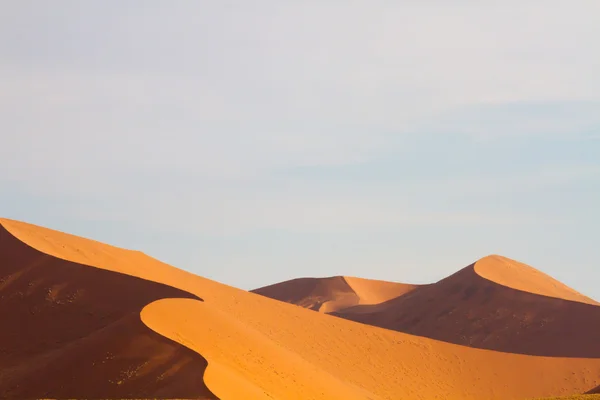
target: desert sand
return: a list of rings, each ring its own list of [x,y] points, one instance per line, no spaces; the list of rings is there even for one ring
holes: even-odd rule
[[[482,277],[498,284],[518,290],[549,297],[595,305],[600,305],[600,303],[581,294],[572,289],[553,278],[525,264],[497,255],[493,255],[480,260],[475,265],[475,272]]]
[[[362,305],[331,311],[333,315],[370,325],[477,348],[531,355],[569,357],[600,357],[600,341],[595,333],[600,331],[600,308],[597,302],[576,292],[552,278],[529,266],[507,258],[495,255],[484,258],[435,284],[419,286],[395,298],[378,304]],[[290,301],[278,296],[276,289],[254,291],[282,301]],[[285,282],[287,296],[302,292],[301,288],[295,289]],[[577,326],[585,326],[587,329],[572,329]],[[302,301],[292,302],[303,306]]]
[[[322,278],[300,278],[260,288],[252,291],[267,297],[294,304],[320,312],[336,312],[360,305],[376,305],[400,296],[413,290],[418,286],[392,282],[340,276]]]
[[[600,360],[592,355],[577,358],[533,356],[478,349],[354,322],[241,290],[200,277],[168,265],[139,252],[126,250],[52,230],[10,220],[0,220],[3,229],[0,236],[0,311],[5,321],[0,338],[0,397],[80,397],[87,398],[116,397],[165,397],[239,399],[524,399],[584,393],[600,385]],[[369,295],[369,285],[351,285],[352,291],[376,302],[382,299]],[[559,301],[595,308],[595,305],[552,298]],[[421,289],[417,288],[395,298],[410,296]],[[505,290],[518,291],[492,282]]]
[[[64,260],[37,251],[17,239],[0,225],[0,314],[2,321],[0,332],[0,398],[83,398],[142,397],[146,396],[215,398],[201,381],[207,362],[202,356],[161,336],[147,328],[140,319],[140,310],[149,303],[165,297],[197,297],[173,287]],[[110,247],[97,245],[93,251],[100,260],[110,255]],[[136,379],[127,379],[134,374]]]

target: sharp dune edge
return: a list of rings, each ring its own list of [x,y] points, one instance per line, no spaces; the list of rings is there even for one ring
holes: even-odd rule
[[[158,396],[212,399],[216,398],[203,383],[202,376],[207,364],[206,360],[198,354],[148,329],[140,319],[140,310],[149,303],[162,298],[187,297],[199,300],[197,296],[169,286],[57,258],[38,251],[21,242],[0,225],[0,317],[3,325],[0,331],[0,398],[101,398]],[[99,245],[93,248],[99,258],[108,255]]]
[[[541,357],[481,350],[357,323],[299,307],[234,288],[182,271],[138,252],[125,250],[48,229],[10,220],[0,220],[7,232],[1,236],[0,305],[13,316],[10,324],[4,324],[1,343],[3,352],[21,342],[9,356],[0,352],[0,397],[6,397],[7,389],[17,393],[27,385],[31,397],[95,398],[104,397],[178,397],[240,399],[524,399],[585,393],[600,384],[600,359]],[[85,390],[66,368],[73,359],[101,365],[106,352],[97,343],[109,346],[123,338],[124,332],[144,339],[142,348],[134,348],[139,339],[125,338],[103,364],[119,359],[103,370]],[[51,369],[37,368],[32,361],[45,360],[43,366],[54,366],[55,359],[65,369],[51,379],[29,380]],[[11,311],[5,300],[15,295],[34,312]],[[55,332],[75,330],[69,338],[56,336],[61,341],[47,340],[42,325]],[[19,338],[23,325],[36,323],[38,336]],[[76,274],[86,274],[86,268],[92,275],[76,279],[62,298],[60,285],[68,285]],[[45,306],[54,291],[66,304]],[[61,316],[60,307],[74,307],[70,316]],[[48,294],[45,274],[55,279]],[[362,292],[359,284],[347,282],[355,293]],[[174,394],[180,383],[186,388],[187,393]],[[102,381],[106,376],[118,376],[118,382]],[[128,329],[141,320],[145,326]],[[416,288],[399,297],[409,296],[421,288]],[[16,254],[10,253],[15,246],[23,247]],[[88,337],[103,337],[87,344]],[[163,360],[162,365],[148,365],[157,360]],[[128,328],[119,330],[119,322]],[[13,263],[21,263],[18,271]]]
[[[551,277],[525,264],[497,255],[492,255],[481,260],[475,264],[474,268],[476,273],[484,278],[501,285],[518,290],[549,297],[595,305],[600,305],[600,303],[581,294]]]

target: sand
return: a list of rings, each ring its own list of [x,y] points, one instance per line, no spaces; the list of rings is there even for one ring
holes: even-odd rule
[[[144,306],[161,298],[186,297],[198,300],[198,297],[173,287],[56,258],[40,252],[17,240],[0,225],[0,313],[2,324],[0,331],[0,398],[115,398],[145,397],[151,395],[167,397],[216,398],[202,383],[202,376],[207,364],[202,356],[151,331],[142,323],[139,313]],[[130,374],[135,374],[137,379],[127,379]]]
[[[379,304],[414,290],[418,286],[399,283],[374,280],[352,277],[336,276],[323,278],[299,278],[256,289],[251,292],[274,299],[297,305],[317,311],[324,312],[338,312],[359,305],[372,305]]]
[[[586,394],[582,395],[577,395],[562,397],[557,397],[541,399],[536,399],[539,400],[600,400],[600,395],[590,394]]]
[[[119,375],[121,382],[112,386],[117,397],[119,387],[130,387],[126,397],[154,396],[161,388],[161,374],[130,368],[155,359],[158,353],[181,354],[198,363],[194,368],[178,368],[184,361],[162,365],[177,370],[168,375],[177,391],[176,382],[196,383],[188,391],[196,396],[167,393],[168,384],[162,387],[164,396],[233,399],[399,399],[524,399],[582,393],[600,385],[600,359],[542,357],[481,350],[357,323],[243,291],[182,271],[138,252],[125,250],[55,231],[9,220],[0,220],[1,224],[13,235],[2,234],[2,257],[20,241],[27,244],[18,257],[0,264],[0,275],[4,279],[14,263],[21,263],[20,269],[30,268],[28,282],[35,282],[39,273],[51,275],[64,264],[111,275],[108,287],[95,278],[73,284],[85,288],[77,301],[82,310],[63,317],[57,312],[41,319],[23,312],[15,313],[3,332],[4,348],[11,348],[20,331],[18,324],[34,322],[40,326],[10,358],[10,363],[28,371],[6,378],[5,368],[0,369],[0,398],[12,387],[14,393],[27,393],[32,397],[102,397],[103,385],[110,385],[108,376]],[[150,345],[132,355],[126,353],[134,342],[114,350],[120,361],[96,376],[86,395],[80,395],[81,384],[63,369],[48,380],[42,376],[55,364],[50,360],[46,368],[38,368],[30,362],[35,357],[52,360],[72,344],[90,336],[105,335],[107,345],[127,337],[125,328],[119,334],[110,332],[111,323],[103,322],[103,314],[115,321],[142,320],[147,330],[131,334],[172,339],[164,342],[152,341]],[[48,327],[59,336],[73,327],[79,332],[64,338],[64,342],[43,344],[47,335],[41,326]],[[100,350],[91,344],[77,349],[78,360],[101,359],[93,355]],[[57,275],[57,284],[71,282],[71,268],[67,273]],[[54,261],[37,265],[33,260],[46,256]],[[124,298],[111,285],[128,289]],[[2,286],[0,303],[10,290]],[[31,300],[32,307],[45,301],[40,298]],[[26,298],[30,295],[22,290],[15,292]],[[165,350],[155,343],[174,346]],[[122,311],[112,305],[124,302]],[[100,308],[86,318],[83,313]],[[96,305],[109,298],[111,304]],[[146,284],[155,285],[151,290],[144,289]],[[80,330],[79,323],[89,328]],[[46,291],[46,282],[39,285]],[[28,391],[19,388],[29,385]]]
[[[371,325],[477,348],[532,355],[567,357],[600,357],[600,343],[595,333],[600,330],[600,308],[595,301],[580,294],[532,267],[507,258],[493,255],[484,258],[449,277],[434,284],[417,286],[390,300],[379,303],[357,305],[329,311],[332,315]],[[289,296],[304,294],[303,290],[294,287],[294,280],[267,287],[276,288],[285,284],[285,293]],[[279,297],[277,291],[257,289],[257,293],[289,302],[286,298]],[[583,325],[586,329],[572,329]],[[327,293],[322,292],[321,297],[328,297]]]
[[[581,294],[565,285],[553,278],[527,265],[508,258],[496,255],[492,255],[479,260],[475,265],[475,272],[482,277],[503,286],[535,294],[594,305],[600,305],[600,303]]]

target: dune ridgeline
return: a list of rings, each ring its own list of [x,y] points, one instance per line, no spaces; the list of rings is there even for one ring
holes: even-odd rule
[[[592,393],[600,384],[600,341],[595,339],[600,327],[600,306],[595,302],[526,265],[498,256],[489,256],[432,285],[412,285],[344,277],[298,279],[247,292],[183,271],[136,251],[132,251],[13,220],[0,219],[0,398],[181,398],[234,400],[245,399],[478,399],[536,399]]]

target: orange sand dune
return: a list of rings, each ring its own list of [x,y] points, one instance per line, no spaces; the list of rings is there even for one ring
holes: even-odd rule
[[[354,306],[349,302],[344,303],[345,307],[325,310],[336,316],[371,325],[472,347],[532,355],[574,357],[600,357],[600,342],[594,333],[600,330],[600,309],[597,302],[580,294],[548,276],[524,264],[499,256],[489,256],[449,277],[431,285],[411,286],[398,296],[383,302],[362,303]],[[305,306],[306,292],[296,279],[259,289],[254,292],[279,300]],[[319,298],[333,298],[337,295],[329,286],[321,285]],[[574,326],[585,326],[587,329],[573,329]]]
[[[532,268],[498,256],[490,256],[435,284],[420,287],[404,296],[389,301],[370,310],[362,308],[361,313],[354,313],[349,309],[333,314],[352,320],[385,328],[478,348],[533,355],[572,357],[600,357],[600,343],[595,332],[600,331],[600,308],[593,301],[562,285]],[[500,282],[518,286],[529,291],[514,289],[483,277],[480,273],[492,276]],[[513,265],[512,277],[507,271],[506,265]],[[565,297],[566,299],[538,294],[536,292]]]
[[[121,277],[117,272],[175,288],[171,298],[159,300],[144,298],[148,302],[141,314],[142,321],[154,331],[202,355],[208,362],[203,380],[196,380],[198,393],[205,385],[221,399],[431,399],[522,399],[582,393],[600,384],[600,359],[536,357],[474,349],[352,322],[281,302],[214,282],[177,269],[137,252],[124,250],[54,231],[12,221],[2,220],[4,227],[20,240],[40,251],[69,262],[89,265]],[[182,381],[191,382],[205,366],[194,369],[182,369],[171,375]],[[134,370],[123,378],[125,384],[145,376]],[[65,394],[75,383],[64,375],[60,384]],[[78,314],[64,319],[69,326],[78,325],[82,316]],[[87,354],[95,351],[94,347],[80,349],[79,360],[87,360]],[[19,384],[47,388],[41,380],[32,384],[24,378]],[[29,340],[44,342],[44,331],[40,330]],[[131,290],[131,298],[136,298],[130,309],[138,309],[138,291]],[[21,319],[29,322],[28,314],[19,314],[10,329]],[[153,397],[154,384],[148,382],[145,393]],[[5,378],[0,374],[0,391],[5,389]],[[6,263],[0,265],[3,277]],[[180,291],[196,295],[201,301]],[[14,334],[5,340],[15,340]],[[92,394],[80,397],[99,397]],[[164,295],[154,293],[158,299]]]
[[[200,355],[153,332],[142,323],[139,313],[146,304],[162,298],[177,297],[199,298],[176,288],[137,278],[58,259],[33,249],[17,239],[0,226],[0,314],[2,325],[0,332],[0,398],[95,398],[160,396],[164,397],[215,398],[201,381],[207,362]]]
[[[300,278],[283,282],[253,290],[252,292],[271,298],[290,303],[321,312],[334,312],[360,305],[369,305],[378,304],[399,296],[412,290],[418,286],[398,283],[350,277],[337,276],[324,278]]]
[[[484,278],[510,288],[550,297],[596,305],[600,305],[599,303],[579,293],[551,277],[525,264],[497,255],[491,255],[479,261],[475,265],[475,272]]]

